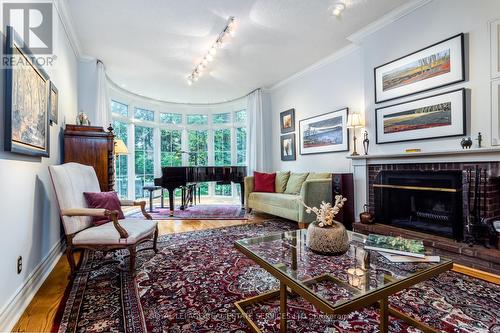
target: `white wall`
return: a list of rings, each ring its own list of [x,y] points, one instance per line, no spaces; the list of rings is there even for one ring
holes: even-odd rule
[[[296,133],[298,133],[298,120],[347,106],[354,111],[366,112],[366,125],[370,139],[370,154],[403,152],[405,148],[420,148],[424,151],[454,149],[459,148],[460,137],[375,145],[375,107],[393,104],[463,87],[471,89],[471,119],[468,134],[476,138],[478,131],[482,133],[485,147],[491,144],[489,65],[489,21],[500,17],[500,1],[494,0],[473,1],[467,0],[435,0],[366,37],[361,43],[358,50],[319,68],[279,85],[270,91],[273,134],[270,144],[273,148],[273,169],[290,169],[296,171],[346,171],[350,169],[350,161],[345,158],[350,152],[300,156],[297,151],[297,162],[281,162],[279,151],[279,113],[290,108],[296,108]],[[374,102],[374,86],[373,71],[375,67],[450,37],[461,32],[467,33],[469,41],[469,81],[377,105]],[[358,151],[363,150],[358,140]],[[358,137],[362,136],[358,129]]]
[[[54,9],[54,54],[58,57],[53,66],[44,68],[59,90],[59,123],[50,127],[50,158],[38,158],[18,155],[3,151],[3,112],[0,118],[0,147],[0,187],[0,225],[2,264],[0,268],[0,331],[8,330],[15,322],[23,305],[31,300],[15,297],[35,270],[59,243],[62,233],[56,201],[48,173],[48,166],[62,163],[62,132],[65,122],[74,123],[77,109],[77,60]],[[17,256],[23,256],[23,271],[18,275],[16,271]],[[7,306],[16,313],[6,312]],[[14,303],[21,308],[12,309]],[[0,91],[3,91],[3,81]]]
[[[350,168],[350,160],[346,159],[347,152],[340,152],[324,154],[304,155],[299,155],[299,139],[298,134],[299,120],[348,107],[350,112],[362,112],[364,100],[363,87],[363,61],[361,49],[356,49],[344,57],[316,69],[275,88],[270,91],[272,123],[272,141],[269,143],[272,149],[272,166],[273,170],[311,171],[348,172]],[[296,127],[297,161],[281,161],[280,152],[280,124],[279,113],[291,108],[295,108]],[[358,150],[362,149],[358,139]]]
[[[78,59],[78,112],[82,111],[87,114],[92,124],[95,124],[97,117],[96,111],[97,89],[96,87],[98,74],[97,69],[97,59],[87,58],[89,59]]]

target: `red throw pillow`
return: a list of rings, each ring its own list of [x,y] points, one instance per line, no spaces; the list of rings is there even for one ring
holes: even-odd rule
[[[257,192],[269,192],[274,193],[275,191],[275,183],[276,173],[266,173],[254,172],[254,191]]]
[[[116,192],[84,192],[84,196],[87,202],[89,208],[97,208],[101,209],[114,210],[118,211],[118,219],[124,219],[124,215],[120,205],[120,201],[118,197]],[[94,225],[100,225],[111,221],[111,217],[94,217],[93,219]]]

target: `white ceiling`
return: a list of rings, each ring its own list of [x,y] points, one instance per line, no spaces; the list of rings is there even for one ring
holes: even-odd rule
[[[280,81],[348,45],[346,37],[410,0],[345,0],[347,7],[340,19],[331,15],[329,9],[337,0],[98,0],[68,0],[71,17],[83,54],[101,59],[106,66],[108,75],[114,82],[130,91],[152,98],[175,102],[204,103],[220,102],[242,96],[256,88],[269,86]],[[238,23],[235,37],[218,54],[197,83],[187,86],[186,78],[224,27],[229,16],[235,16]]]

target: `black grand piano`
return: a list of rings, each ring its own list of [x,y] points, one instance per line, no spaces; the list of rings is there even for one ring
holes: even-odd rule
[[[236,183],[241,185],[241,201],[243,207],[244,201],[244,179],[246,175],[246,166],[184,166],[180,167],[162,167],[162,177],[154,179],[155,186],[160,186],[168,190],[169,194],[169,200],[170,216],[173,216],[174,210],[174,194],[177,187],[183,190],[181,210],[185,208],[186,202],[190,198],[186,198],[184,194],[189,193],[193,194],[190,190],[193,184],[205,182],[216,182],[219,184],[227,184]]]

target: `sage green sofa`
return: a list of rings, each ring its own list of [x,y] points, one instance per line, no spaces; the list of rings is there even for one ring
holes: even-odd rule
[[[304,206],[300,203],[298,199],[302,199],[309,207],[319,207],[322,201],[328,202],[332,201],[332,173],[293,173],[288,171],[276,172],[275,193],[259,192],[254,192],[254,176],[245,177],[245,207],[248,212],[253,210],[270,214],[298,222],[301,227],[305,227],[309,223],[313,222],[316,217],[314,213],[308,214]]]

